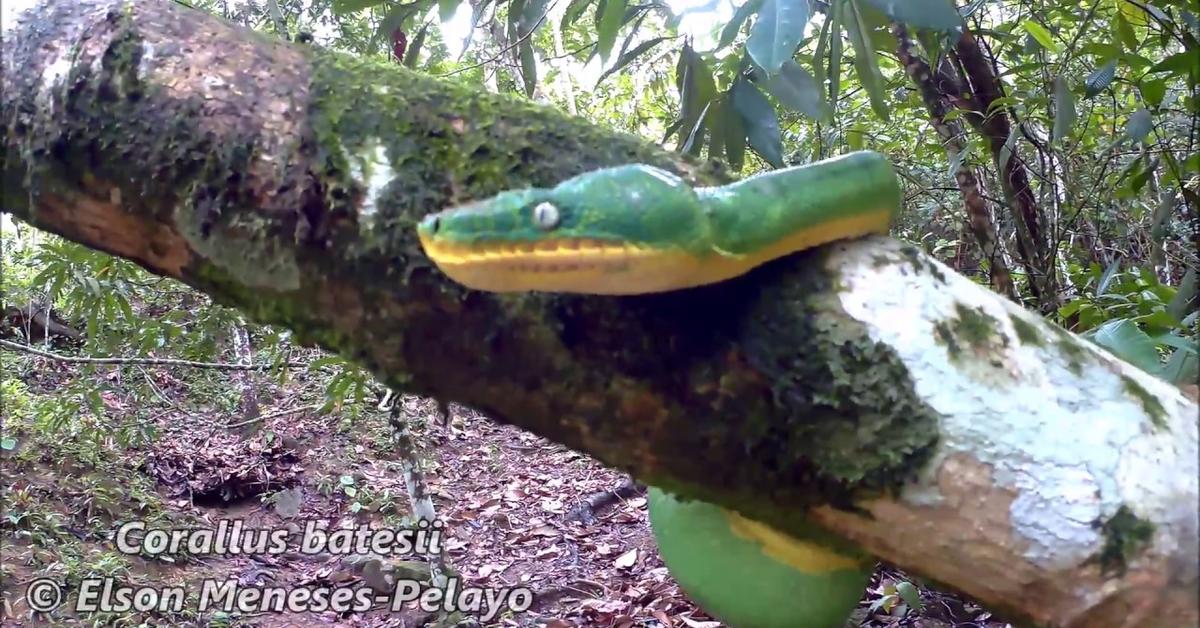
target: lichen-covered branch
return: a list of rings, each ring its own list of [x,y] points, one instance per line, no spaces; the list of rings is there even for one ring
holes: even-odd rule
[[[1145,626],[1196,619],[1196,406],[1175,390],[955,274],[916,249],[882,237],[839,244],[776,261],[738,279],[701,289],[625,298],[535,294],[502,296],[469,291],[447,281],[422,254],[412,227],[424,213],[509,188],[549,184],[600,166],[636,161],[665,167],[696,183],[713,183],[721,176],[640,141],[520,100],[255,35],[167,1],[64,0],[43,5],[17,32],[5,32],[2,100],[4,209],[41,228],[129,259],[206,291],[216,299],[366,365],[391,387],[469,405],[627,470],[642,481],[730,507],[787,531],[805,529],[811,520],[869,552],[967,592],[1017,617],[1063,626],[1118,626],[1126,616]]]

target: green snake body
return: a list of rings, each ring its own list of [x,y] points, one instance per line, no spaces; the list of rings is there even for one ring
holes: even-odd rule
[[[671,173],[645,165],[629,165],[599,170],[574,177],[550,189],[510,190],[479,202],[429,215],[418,225],[418,233],[427,255],[451,278],[470,288],[495,292],[536,291],[599,294],[633,294],[676,290],[730,279],[772,259],[831,241],[886,231],[900,206],[900,194],[893,168],[884,155],[863,151],[807,165],[774,171],[721,187],[693,188]]]
[[[902,202],[893,165],[879,153],[863,151],[803,166],[774,171],[724,186],[695,189],[666,171],[643,165],[628,165],[585,173],[551,188],[508,191],[479,202],[430,215],[418,225],[418,235],[429,258],[452,279],[468,287],[491,292],[538,291],[620,295],[676,290],[730,279],[772,259],[824,243],[874,233],[886,233]],[[865,589],[872,565],[812,538],[796,538],[707,502],[683,501],[651,486],[649,504],[653,529],[662,557],[681,586],[710,613],[737,628],[835,628],[841,626]]]

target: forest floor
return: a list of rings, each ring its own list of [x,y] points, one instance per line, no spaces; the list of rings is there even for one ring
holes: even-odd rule
[[[301,375],[284,384],[267,379],[258,391],[264,420],[228,430],[237,419],[214,422],[206,391],[194,391],[177,369],[142,369],[158,392],[157,414],[133,406],[117,367],[82,374],[76,366],[30,357],[14,372],[32,396],[53,395],[71,378],[90,377],[102,388],[99,428],[136,416],[154,436],[139,445],[123,445],[110,436],[53,435],[44,423],[6,405],[5,437],[15,437],[17,446],[0,454],[5,499],[0,524],[0,626],[49,624],[223,626],[420,626],[428,616],[410,607],[397,612],[381,607],[361,614],[198,612],[194,598],[205,580],[234,580],[241,586],[295,587],[390,585],[384,572],[422,563],[389,564],[326,554],[283,553],[244,555],[127,555],[118,551],[114,532],[126,521],[145,520],[148,527],[216,526],[220,520],[241,520],[245,528],[296,529],[314,520],[329,526],[405,526],[410,502],[386,414],[363,402],[359,412],[271,414],[320,402],[320,388]],[[439,425],[433,401],[402,397],[403,413],[418,447],[427,490],[445,524],[442,541],[448,563],[470,587],[527,588],[534,593],[532,608],[519,613],[501,613],[483,626],[721,627],[694,606],[674,583],[658,555],[648,521],[644,493],[613,500],[587,523],[567,515],[591,495],[619,487],[625,477],[581,454],[453,405],[450,426]],[[979,606],[919,585],[921,609],[909,608],[894,592],[896,582],[918,582],[893,568],[880,566],[848,626],[1004,627]],[[110,577],[129,586],[181,586],[190,597],[182,610],[87,614],[61,609],[49,617],[32,613],[23,595],[30,581],[47,576],[66,583],[68,607],[84,578]]]

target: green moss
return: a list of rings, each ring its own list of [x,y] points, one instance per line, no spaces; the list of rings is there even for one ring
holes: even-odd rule
[[[953,359],[957,359],[961,353],[961,348],[958,343],[952,325],[946,320],[935,322],[934,329],[937,340],[947,348],[948,355]]]
[[[1126,375],[1121,376],[1123,387],[1125,392],[1139,401],[1148,415],[1152,424],[1157,428],[1162,429],[1167,428],[1166,411],[1159,399],[1147,390],[1134,379]]]
[[[1002,346],[1007,347],[1010,340],[999,330],[999,321],[979,308],[970,308],[959,302],[955,307],[958,319],[954,325],[955,333],[975,350],[981,354],[990,352]]]
[[[1124,575],[1129,561],[1150,544],[1156,527],[1150,522],[1137,517],[1127,506],[1122,505],[1114,515],[1106,521],[1102,522],[1097,521],[1094,525],[1100,529],[1104,538],[1104,544],[1098,556],[1092,560],[1099,562],[1103,575]]]
[[[1018,316],[1010,316],[1010,320],[1020,342],[1025,345],[1044,346],[1044,342],[1041,335],[1036,326],[1026,321]]]

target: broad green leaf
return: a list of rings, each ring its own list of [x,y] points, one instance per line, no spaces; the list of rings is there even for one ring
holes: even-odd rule
[[[840,89],[842,54],[843,56],[842,24],[846,0],[831,0],[830,64],[829,81],[830,106],[836,110]]]
[[[883,120],[889,120],[889,112],[884,98],[883,79],[877,64],[874,51],[866,35],[866,26],[858,0],[848,0],[851,19],[846,23],[855,51],[854,63],[860,79],[867,92],[872,109]]]
[[[1126,136],[1134,142],[1140,142],[1149,134],[1152,129],[1152,118],[1150,112],[1144,108],[1140,108],[1131,114],[1126,124],[1125,129]]]
[[[560,22],[560,30],[564,31],[569,27],[574,24],[592,2],[592,0],[571,0],[564,12],[563,16]]]
[[[862,150],[865,146],[865,140],[866,134],[861,124],[856,124],[845,131],[845,136],[848,147],[852,150]]]
[[[708,156],[710,160],[724,159],[725,141],[727,131],[725,127],[727,118],[725,109],[727,101],[726,97],[722,95],[713,99],[709,106],[709,110],[705,118],[707,120]]]
[[[1058,52],[1058,46],[1055,42],[1050,32],[1044,27],[1032,19],[1027,19],[1022,22],[1022,26],[1026,32],[1038,42],[1044,49],[1054,52]]]
[[[419,56],[428,32],[429,23],[423,24],[406,51],[403,63],[407,68],[416,68],[419,60]]]
[[[784,61],[792,58],[802,38],[811,14],[810,0],[764,0],[746,43],[746,50],[757,65],[769,75],[777,74]]]
[[[1139,89],[1141,93],[1143,101],[1148,106],[1156,109],[1160,107],[1166,94],[1166,80],[1142,80],[1139,84]]]
[[[0,449],[7,451],[11,451],[15,449],[17,444],[16,439],[11,437],[4,437],[0,442]]]
[[[918,587],[907,581],[901,581],[896,586],[896,592],[905,602],[910,608],[919,613],[922,607],[922,602],[920,598]]]
[[[549,0],[526,0],[521,10],[519,24],[519,36],[525,36],[534,29],[538,29],[545,24],[545,19],[549,4]]]
[[[699,156],[703,144],[703,139],[705,135],[707,123],[707,118],[712,108],[712,104],[710,101],[705,107],[681,148],[680,152],[694,156]]]
[[[521,17],[527,0],[511,0],[508,7],[507,22],[507,37],[511,40],[515,40],[521,37],[520,28]]]
[[[518,52],[522,69],[522,76],[524,84],[526,97],[532,98],[537,85],[537,69],[535,55],[530,38],[526,38],[521,41],[518,47]]]
[[[1150,373],[1156,373],[1160,371],[1158,354],[1153,340],[1134,323],[1126,319],[1116,319],[1105,322],[1095,329],[1087,331],[1085,337],[1108,350],[1121,359]]]
[[[721,125],[725,131],[724,135],[725,153],[730,168],[735,172],[740,172],[744,165],[744,158],[746,142],[746,129],[741,116],[732,104],[732,93],[725,100],[726,105],[722,107],[723,118]]]
[[[794,61],[789,59],[781,67],[779,73],[768,78],[765,84],[766,89],[786,107],[816,120],[826,120],[832,116],[824,100],[821,88],[812,76],[802,67]]]
[[[830,19],[825,19],[822,23],[822,27],[818,36],[816,48],[812,60],[813,74],[823,101],[825,97],[826,72],[825,59],[829,38]]]
[[[677,85],[680,89],[681,107],[680,115],[681,125],[678,144],[681,148],[704,109],[716,94],[716,87],[711,68],[697,52],[689,44],[685,44],[681,52],[677,70]]]
[[[742,26],[748,18],[756,13],[763,4],[763,0],[746,0],[735,12],[732,18],[722,29],[718,43],[715,51],[718,51],[730,45],[736,37]]]
[[[1094,295],[1098,297],[1102,296],[1108,292],[1108,289],[1115,278],[1121,267],[1121,258],[1117,256],[1105,269],[1098,280]]]
[[[439,12],[439,17],[442,23],[450,21],[456,12],[461,0],[438,0]]]
[[[777,168],[783,167],[781,132],[776,114],[766,97],[753,85],[743,78],[739,78],[734,84],[731,90],[733,108],[738,112],[746,130],[746,138],[750,146],[771,165]]]
[[[1187,312],[1193,305],[1196,300],[1197,290],[1197,273],[1195,268],[1189,268],[1185,273],[1175,294],[1167,306],[1167,310],[1172,316],[1178,320],[1183,320]]]
[[[943,31],[952,31],[961,27],[962,20],[952,0],[865,0],[870,4],[893,20],[919,28]]]
[[[621,54],[616,63],[602,74],[596,84],[598,86],[602,83],[605,78],[618,71],[640,56],[671,37],[656,37],[656,38],[642,42],[632,49]]]
[[[1118,14],[1115,21],[1116,35],[1117,38],[1125,50],[1132,52],[1139,48],[1140,43],[1135,31],[1123,14]]]
[[[382,4],[387,0],[334,0],[333,5],[333,9],[334,13],[340,16],[355,12]]]
[[[1168,72],[1183,77],[1190,75],[1194,76],[1200,72],[1200,48],[1175,53],[1169,56],[1150,68],[1149,72],[1153,73]]]
[[[603,63],[607,64],[609,56],[615,43],[627,5],[627,0],[604,0],[601,7],[597,8],[598,13],[602,8],[602,13],[599,14],[597,36],[598,49]]]
[[[1180,348],[1172,352],[1165,365],[1161,368],[1160,377],[1176,385],[1191,383],[1195,383],[1200,376],[1200,358],[1194,349],[1190,350]]]
[[[1118,60],[1114,59],[1098,67],[1085,78],[1085,98],[1091,98],[1099,94],[1111,84],[1115,77],[1117,61]]]
[[[1070,132],[1076,120],[1076,113],[1074,97],[1065,78],[1059,75],[1054,82],[1054,89],[1055,109],[1052,142],[1060,143]]]
[[[1020,127],[1019,124],[1011,124],[1010,133],[1001,147],[997,155],[998,169],[1002,171],[1006,170],[1009,161],[1015,150]]]

